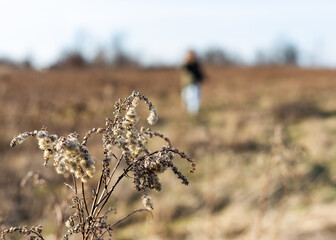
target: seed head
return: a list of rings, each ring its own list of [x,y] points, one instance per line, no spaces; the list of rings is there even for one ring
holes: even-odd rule
[[[150,197],[146,194],[142,196],[142,201],[143,205],[146,209],[150,211],[154,209],[153,206],[153,204]]]
[[[151,109],[149,117],[148,116],[147,120],[149,124],[153,125],[157,122],[158,118],[158,115],[156,110],[153,106],[152,109]]]

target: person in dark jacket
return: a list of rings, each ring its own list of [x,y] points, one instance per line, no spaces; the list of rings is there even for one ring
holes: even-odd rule
[[[198,113],[200,108],[201,100],[201,84],[204,79],[204,75],[201,68],[194,51],[188,51],[183,65],[182,66],[182,74],[181,78],[182,82],[182,94],[181,92],[183,102],[185,107],[190,114],[194,115]]]

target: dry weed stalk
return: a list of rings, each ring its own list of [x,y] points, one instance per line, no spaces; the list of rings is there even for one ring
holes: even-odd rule
[[[59,137],[55,135],[50,135],[45,127],[38,131],[27,132],[17,135],[11,142],[9,146],[13,147],[24,142],[29,137],[37,138],[39,147],[44,153],[45,165],[53,158],[53,164],[57,173],[66,176],[70,174],[72,178],[72,184],[66,184],[74,194],[71,207],[74,211],[65,223],[68,230],[62,239],[67,239],[74,234],[81,234],[83,240],[94,239],[102,239],[106,236],[111,237],[116,226],[137,212],[151,212],[153,205],[147,191],[149,189],[160,191],[162,186],[157,175],[170,168],[186,186],[188,181],[172,162],[176,154],[189,162],[191,166],[191,172],[195,171],[195,164],[186,154],[171,146],[170,140],[162,134],[143,127],[137,128],[138,117],[136,110],[139,101],[144,101],[148,106],[150,113],[147,119],[149,124],[154,125],[158,119],[158,114],[150,101],[142,93],[134,92],[124,100],[119,99],[115,104],[114,119],[106,118],[105,128],[94,128],[86,133],[81,143],[77,133],[72,133],[66,137]],[[108,213],[113,210],[104,208],[114,192],[116,187],[124,177],[132,177],[136,189],[143,192],[142,200],[144,208],[133,211],[123,218],[112,223],[107,222]],[[102,168],[96,188],[90,191],[92,196],[88,197],[87,181],[94,177],[95,171],[95,162],[92,158],[86,146],[91,134],[101,134],[105,158],[102,162]],[[2,231],[1,238],[5,239],[7,233],[18,232],[28,235],[33,239],[43,239],[41,226],[36,228],[14,227]],[[166,143],[161,149],[152,152],[146,147],[147,141],[154,137],[162,138]],[[121,175],[115,177],[116,173],[122,162],[125,166]],[[118,148],[120,152],[120,158],[114,153]]]
[[[288,199],[290,191],[292,191],[294,187],[291,181],[295,181],[300,182],[300,178],[296,170],[298,160],[304,151],[298,146],[291,146],[288,142],[288,138],[285,133],[285,127],[282,125],[276,125],[272,136],[270,139],[271,150],[266,163],[264,184],[262,189],[259,204],[258,213],[252,233],[253,235],[251,239],[262,239],[264,230],[263,221],[269,204],[271,200],[271,194],[275,195],[277,192],[278,209],[278,213],[275,219],[274,228],[272,234],[272,239],[279,239],[281,223],[282,219],[286,213]],[[278,183],[276,189],[272,189],[272,185],[276,180]]]

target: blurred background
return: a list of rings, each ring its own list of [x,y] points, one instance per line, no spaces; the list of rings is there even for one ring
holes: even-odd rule
[[[179,1],[162,2],[150,1],[140,2],[127,0],[122,2],[100,0],[95,2],[87,1],[59,1],[55,2],[38,0],[23,2],[15,1],[1,1],[1,12],[0,21],[1,37],[0,54],[2,61],[15,64],[23,63],[30,64],[36,68],[44,68],[57,65],[69,55],[80,55],[87,64],[96,64],[105,61],[107,65],[129,64],[145,66],[174,65],[179,63],[186,49],[191,48],[198,51],[202,58],[212,63],[241,65],[276,64],[298,64],[305,67],[335,67],[336,44],[333,40],[336,36],[335,32],[330,29],[335,20],[334,11],[336,3],[327,0],[319,1],[267,1],[259,0],[253,3],[242,0],[233,2],[227,1]]]
[[[62,183],[67,180],[56,174],[52,167],[43,167],[43,157],[33,138],[23,145],[10,150],[9,143],[16,134],[47,126],[50,133],[65,136],[76,130],[82,137],[91,128],[104,126],[105,117],[112,117],[114,101],[129,96],[133,90],[143,92],[158,110],[159,122],[153,128],[169,137],[174,146],[190,155],[198,165],[195,174],[188,174],[188,166],[182,162],[177,164],[190,180],[190,186],[181,185],[172,172],[166,172],[161,178],[163,186],[162,192],[150,192],[154,205],[153,218],[140,214],[131,218],[114,232],[112,239],[282,239],[290,240],[336,239],[336,191],[335,137],[336,131],[336,33],[332,28],[336,18],[334,1],[215,1],[102,1],[41,1],[0,1],[0,228],[16,225],[43,225],[47,239],[56,239],[67,231],[57,226],[70,212],[67,206],[69,192]],[[194,116],[188,114],[181,104],[181,68],[186,52],[191,49],[195,51],[205,76],[202,86],[202,99],[200,112]],[[141,206],[141,195],[137,193],[130,180],[122,183],[110,204],[118,211],[109,218],[112,223]],[[103,156],[99,137],[93,137],[88,146],[93,158],[98,162]],[[46,180],[47,185],[21,184],[29,170]],[[144,123],[148,113],[144,104],[140,106],[140,125]]]

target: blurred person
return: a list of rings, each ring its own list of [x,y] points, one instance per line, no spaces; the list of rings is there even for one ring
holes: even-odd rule
[[[200,107],[201,103],[201,83],[203,82],[204,76],[199,63],[196,55],[194,51],[191,50],[187,52],[184,62],[182,66],[182,73],[181,77],[182,85],[182,90],[181,94],[184,107],[185,107],[190,114],[195,115],[199,112]]]

